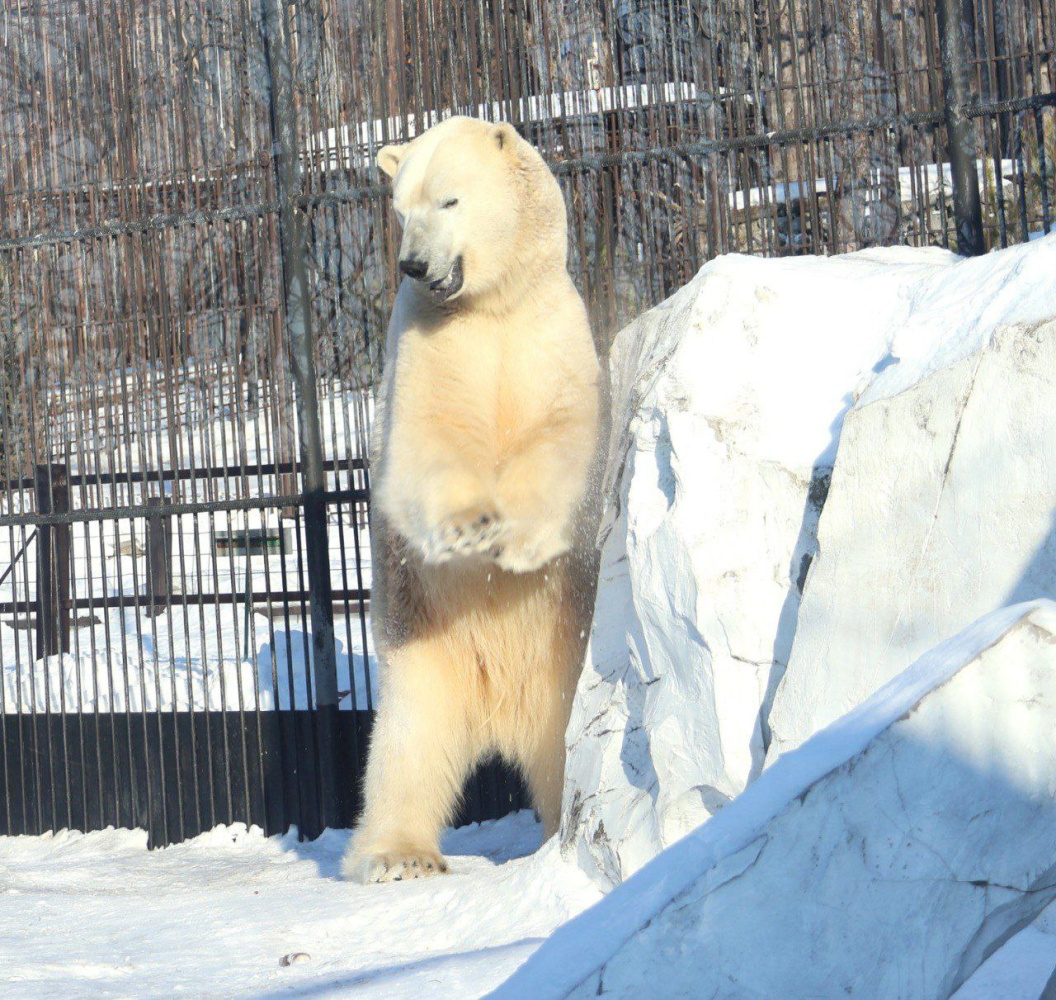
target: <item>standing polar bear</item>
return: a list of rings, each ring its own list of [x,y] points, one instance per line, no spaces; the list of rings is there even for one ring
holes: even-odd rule
[[[393,181],[393,203],[403,227],[399,266],[403,274],[388,331],[386,368],[377,404],[372,463],[373,623],[382,668],[380,705],[366,771],[364,811],[346,861],[346,873],[364,882],[418,878],[448,870],[439,850],[439,832],[452,819],[464,781],[479,761],[495,752],[522,768],[547,836],[556,832],[560,814],[565,730],[583,656],[593,597],[594,569],[589,490],[599,433],[599,368],[585,307],[566,269],[566,216],[560,188],[540,156],[511,126],[457,117],[443,121],[410,143],[381,149],[377,164]]]

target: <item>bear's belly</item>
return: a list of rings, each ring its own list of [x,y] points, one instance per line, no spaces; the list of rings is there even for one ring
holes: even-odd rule
[[[552,658],[553,645],[562,620],[561,606],[564,602],[565,572],[560,560],[542,570],[524,574],[509,573],[488,565],[457,565],[423,566],[421,571],[422,595],[429,631],[444,648],[444,657],[455,671],[473,674],[493,685],[504,687],[519,685],[526,673],[536,673]]]

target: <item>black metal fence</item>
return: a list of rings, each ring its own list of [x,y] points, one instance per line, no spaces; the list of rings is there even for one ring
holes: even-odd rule
[[[11,0],[0,24],[0,833],[136,824],[162,844],[232,820],[311,832],[350,823],[375,700],[376,672],[370,635],[367,437],[388,309],[395,292],[395,223],[373,162],[380,145],[409,138],[449,111],[511,120],[551,161],[569,203],[572,268],[588,300],[601,348],[619,325],[672,292],[716,253],[828,253],[896,243],[950,245],[970,254],[1049,231],[1056,185],[1053,0],[472,0],[218,0],[197,4]],[[464,819],[498,815],[525,800],[514,777],[492,765],[469,785]]]

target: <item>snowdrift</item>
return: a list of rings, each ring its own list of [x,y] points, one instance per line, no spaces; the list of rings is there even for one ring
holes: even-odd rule
[[[714,997],[835,996],[947,998],[988,955],[1033,919],[1056,894],[1056,843],[1050,834],[1056,821],[1056,758],[1050,743],[1056,720],[1056,602],[1041,601],[999,610],[939,646],[857,709],[781,759],[729,806],[552,936],[493,997]]]

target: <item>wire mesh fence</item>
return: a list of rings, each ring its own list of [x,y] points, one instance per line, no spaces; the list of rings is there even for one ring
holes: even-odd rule
[[[900,243],[980,250],[1034,238],[1051,228],[1056,157],[1053,0],[465,0],[307,0],[221,0],[192,4],[11,0],[0,18],[0,833],[137,824],[162,844],[233,819],[310,832],[351,821],[378,681],[370,633],[369,432],[389,306],[395,293],[398,232],[373,160],[381,145],[408,140],[450,112],[510,121],[545,154],[562,184],[569,210],[572,272],[587,297],[600,347],[628,319],[670,294],[717,253],[831,253]],[[524,800],[515,778],[492,766],[469,786],[466,818],[496,815]]]

